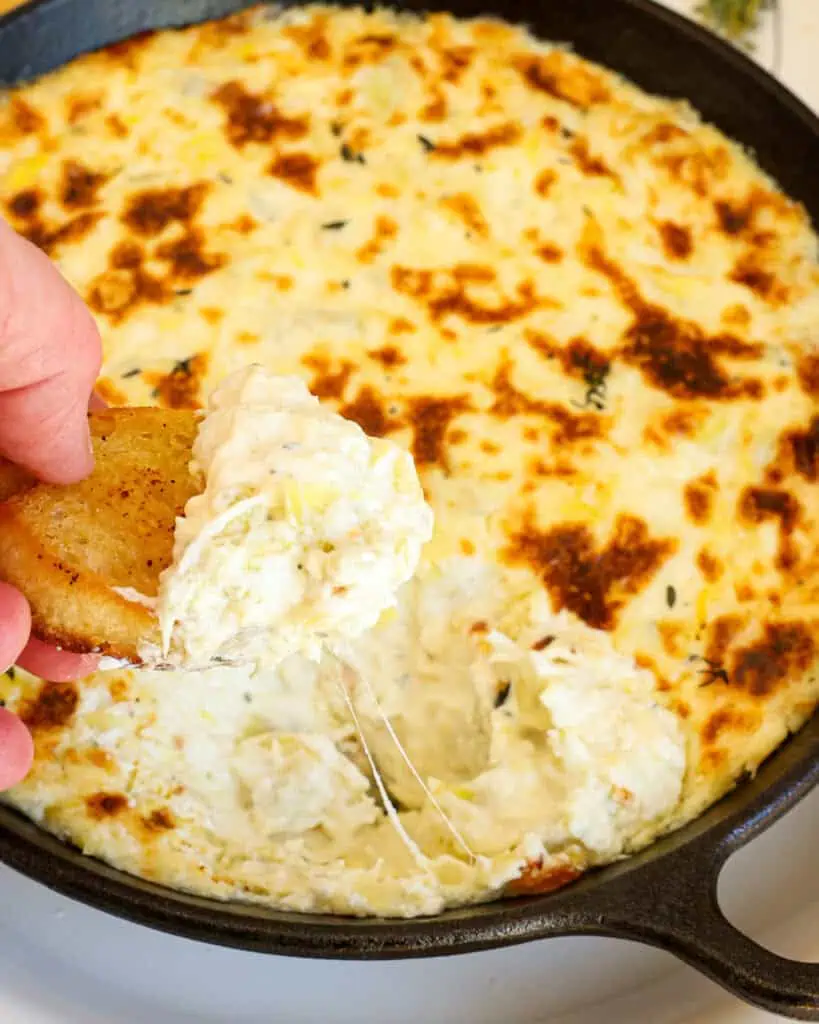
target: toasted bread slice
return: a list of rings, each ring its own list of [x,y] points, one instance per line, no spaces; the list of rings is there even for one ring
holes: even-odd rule
[[[35,478],[24,469],[7,460],[0,457],[0,502],[5,501],[14,495],[23,491],[35,483]]]
[[[88,414],[96,462],[91,476],[79,483],[65,486],[37,483],[20,491],[0,506],[0,578],[16,586],[30,602],[34,636],[77,653],[99,652],[138,664],[140,643],[159,636],[155,616],[145,604],[118,593],[114,588],[128,588],[150,598],[157,594],[159,574],[171,563],[175,523],[189,498],[201,490],[201,484],[188,469],[197,428],[195,413],[189,410],[164,410],[153,408],[116,408]]]

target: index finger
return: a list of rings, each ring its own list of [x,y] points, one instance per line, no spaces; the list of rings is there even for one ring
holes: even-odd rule
[[[0,453],[46,481],[58,483],[71,483],[89,474],[93,465],[87,422],[88,401],[101,364],[101,345],[98,331],[90,312],[46,255],[0,220],[0,410]]]

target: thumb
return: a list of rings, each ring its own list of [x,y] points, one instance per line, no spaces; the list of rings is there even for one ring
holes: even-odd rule
[[[50,482],[69,483],[89,474],[93,465],[87,422],[88,401],[101,363],[100,338],[91,314],[45,254],[0,221],[0,418],[0,454]]]

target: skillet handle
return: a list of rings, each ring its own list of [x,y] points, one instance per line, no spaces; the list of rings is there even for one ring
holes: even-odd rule
[[[594,932],[634,940],[664,949],[703,973],[742,1000],[775,1014],[799,1020],[819,1021],[819,964],[801,963],[772,954],[734,927],[721,912],[717,897],[718,877],[732,850],[724,847],[718,851],[695,842],[644,866],[640,871],[626,872],[594,893]]]

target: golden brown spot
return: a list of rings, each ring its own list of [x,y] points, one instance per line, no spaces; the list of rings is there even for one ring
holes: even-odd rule
[[[736,360],[753,360],[763,355],[763,346],[745,342],[728,334],[707,337],[698,323],[673,316],[670,312],[645,300],[634,283],[619,266],[608,258],[597,244],[582,248],[581,254],[589,267],[608,278],[623,304],[632,312],[634,319],[626,333],[620,355],[629,364],[636,367],[652,385],[680,399],[695,398],[721,399],[760,398],[763,392],[761,382],[753,379],[736,379],[725,371],[717,360],[717,356],[726,356]],[[594,238],[600,230],[593,225],[588,233]]]
[[[375,187],[376,194],[384,198],[397,198],[400,194],[400,190],[388,183],[380,183]]]
[[[658,621],[657,628],[664,650],[670,657],[677,658],[684,657],[686,650],[686,630],[685,625],[677,621]]]
[[[702,148],[695,143],[688,148],[669,153],[659,158],[658,164],[667,170],[672,179],[689,188],[698,196],[705,197],[713,190],[720,179],[724,176],[731,162],[722,146],[711,149]]]
[[[480,237],[485,238],[489,233],[489,227],[484,217],[479,204],[469,193],[457,193],[443,198],[439,201],[443,207],[449,210],[464,223],[466,227]]]
[[[18,192],[9,199],[6,204],[8,211],[14,219],[25,220],[37,218],[42,203],[43,195],[36,189],[32,188]]]
[[[745,306],[741,304],[733,304],[722,311],[721,318],[722,323],[728,328],[735,327],[739,329],[747,328],[751,322],[751,315]]]
[[[755,644],[735,652],[730,677],[731,685],[755,697],[768,697],[782,684],[794,677],[808,671],[814,661],[815,645],[810,627],[798,622],[765,623],[763,638]]]
[[[664,250],[669,259],[685,260],[692,254],[693,246],[690,229],[686,226],[678,225],[670,221],[664,221],[657,226],[659,230]]]
[[[409,320],[403,317],[399,317],[391,319],[388,330],[391,334],[398,335],[409,333],[414,333],[416,329],[415,325]]]
[[[736,615],[723,615],[713,621],[710,627],[705,657],[708,664],[716,669],[722,665],[731,646],[745,624],[744,619]]]
[[[332,54],[331,46],[327,38],[327,15],[317,14],[305,24],[294,24],[285,26],[282,30],[282,34],[291,39],[302,48],[304,54],[309,60],[324,61],[331,59]]]
[[[763,247],[773,238],[769,233],[758,229],[758,215],[767,208],[780,220],[792,220],[799,217],[799,206],[783,196],[755,185],[744,199],[731,201],[719,200],[714,203],[716,218],[719,229],[725,234],[735,237],[744,236],[754,244]]]
[[[204,234],[200,229],[192,227],[180,238],[160,244],[155,251],[156,258],[169,262],[169,272],[173,278],[183,282],[192,282],[210,273],[224,265],[227,259],[226,254],[206,252],[204,246]]]
[[[13,95],[9,104],[9,111],[12,123],[18,132],[23,135],[27,135],[36,133],[46,128],[46,121],[42,114],[38,111],[28,102],[23,99],[18,95]]]
[[[553,263],[560,262],[564,255],[561,249],[556,245],[547,242],[537,247],[535,251],[539,258],[548,263]]]
[[[279,155],[268,168],[269,173],[294,189],[309,195],[318,195],[316,177],[320,165],[318,161],[307,152],[295,152]]]
[[[237,344],[246,345],[252,345],[258,343],[261,337],[256,333],[243,330],[236,335]]]
[[[446,118],[448,111],[448,107],[446,99],[443,93],[440,89],[433,87],[430,98],[422,108],[419,114],[419,119],[424,122],[429,123],[438,123]]]
[[[444,80],[453,84],[458,84],[472,62],[475,50],[471,45],[443,47],[439,52],[440,65],[440,73]]]
[[[102,101],[102,93],[96,92],[94,93],[80,93],[68,95],[65,100],[66,118],[69,124],[74,125],[88,114],[100,109]]]
[[[111,772],[115,767],[116,763],[113,757],[104,750],[97,748],[93,748],[87,751],[86,757],[89,763],[96,767]]]
[[[396,48],[397,42],[396,37],[389,33],[370,33],[351,40],[348,44],[343,57],[343,66],[348,69],[353,69],[365,64],[377,63],[383,60]]]
[[[446,435],[452,421],[456,417],[472,408],[470,401],[465,395],[445,397],[421,396],[410,399],[407,405],[407,420],[414,433],[412,452],[417,466],[438,464],[447,469],[446,446]]]
[[[484,439],[480,443],[480,450],[487,454],[497,454],[501,451],[501,447],[499,445],[492,441]]]
[[[673,709],[678,716],[684,720],[687,720],[691,714],[691,708],[685,701],[679,700],[674,700],[672,704]]]
[[[577,135],[572,142],[569,148],[569,152],[579,170],[585,175],[595,177],[607,176],[618,182],[620,177],[614,173],[600,157],[592,155],[589,149],[587,140]]]
[[[805,392],[812,397],[819,398],[819,352],[812,352],[804,355],[797,360],[797,372],[800,385]]]
[[[519,141],[522,135],[522,130],[516,122],[507,122],[478,133],[466,133],[460,137],[450,142],[439,141],[430,155],[437,159],[457,160],[463,157],[469,157],[473,158],[483,156],[493,149],[511,145]]]
[[[64,222],[55,224],[46,224],[40,217],[37,208],[25,219],[21,218],[15,225],[17,231],[46,253],[53,256],[62,244],[70,244],[78,242],[87,236],[101,218],[103,214],[89,212],[80,214]],[[27,197],[22,201],[19,194],[16,198],[19,205],[25,210],[29,201]]]
[[[381,437],[402,426],[401,422],[387,413],[379,396],[369,385],[361,387],[355,399],[345,405],[339,410],[341,415],[358,423],[365,432],[372,437]]]
[[[661,422],[663,427],[670,435],[679,436],[694,436],[707,417],[707,412],[701,409],[693,408],[679,408],[662,416]]]
[[[200,307],[199,312],[200,316],[209,324],[214,326],[220,323],[224,318],[225,314],[222,309],[215,307]]]
[[[354,363],[347,360],[342,360],[336,365],[326,352],[313,352],[304,356],[301,361],[304,366],[314,372],[310,384],[310,391],[317,397],[321,399],[341,401],[350,377],[356,368]]]
[[[522,55],[515,59],[514,66],[531,88],[547,93],[574,106],[586,108],[595,104],[606,102],[610,96],[609,90],[600,76],[595,74],[578,60],[558,50],[544,56]]]
[[[514,896],[541,895],[558,890],[576,880],[583,873],[580,869],[569,864],[546,866],[543,859],[528,862],[519,877],[509,883],[506,888],[507,893]]]
[[[69,723],[73,717],[79,701],[79,694],[76,684],[72,682],[46,682],[42,683],[36,696],[21,708],[20,717],[30,730],[44,730],[63,727]]]
[[[153,39],[156,34],[156,30],[144,30],[128,38],[104,47],[99,53],[100,58],[111,62],[116,65],[125,66],[132,70],[137,67],[137,58]]]
[[[128,681],[122,677],[116,677],[109,682],[108,687],[112,700],[116,703],[122,702],[129,698],[129,688]]]
[[[200,395],[202,383],[207,371],[208,361],[207,353],[200,353],[181,361],[166,375],[153,373],[144,375],[154,387],[155,395],[163,407],[177,409],[197,409],[202,407]]]
[[[378,215],[375,222],[373,236],[370,240],[357,250],[356,257],[360,262],[367,264],[372,263],[383,251],[387,242],[395,238],[398,233],[398,225],[392,218],[382,215]]]
[[[225,226],[241,235],[246,236],[252,233],[258,226],[258,222],[252,217],[247,214],[241,214],[231,223]]]
[[[762,267],[754,255],[750,254],[740,257],[729,276],[731,280],[746,287],[763,300],[774,306],[779,306],[788,302],[789,296],[789,290],[784,284],[778,281],[774,273]]]
[[[167,808],[159,808],[152,811],[147,817],[143,818],[143,823],[149,831],[166,831],[175,828],[175,822],[171,811]]]
[[[128,807],[128,799],[123,793],[99,792],[86,798],[86,806],[89,816],[96,820],[101,820],[116,816]]]
[[[707,745],[713,745],[716,740],[725,729],[742,723],[742,716],[736,714],[729,709],[724,708],[716,711],[711,714],[702,729],[701,735],[703,743]]]
[[[611,367],[607,357],[584,338],[576,337],[563,344],[544,334],[527,328],[524,332],[525,339],[531,347],[545,358],[558,360],[564,373],[576,379],[585,380],[591,375],[606,375]]]
[[[283,115],[269,98],[248,92],[239,81],[231,81],[221,85],[210,98],[221,107],[226,115],[225,132],[230,144],[240,149],[249,143],[268,143],[275,139],[302,139],[308,130],[309,122],[305,116],[293,117]]]
[[[657,144],[663,145],[675,139],[680,139],[688,137],[688,133],[671,122],[661,122],[655,126],[642,136],[641,142],[646,146],[651,146]]]
[[[474,555],[476,550],[475,544],[467,538],[462,538],[459,542],[459,546],[463,554],[468,557]]]
[[[108,176],[100,172],[93,171],[74,160],[68,160],[63,163],[60,190],[60,200],[63,206],[68,209],[78,209],[95,205],[99,200],[97,193],[99,189],[107,180]]]
[[[368,356],[378,362],[387,369],[391,369],[404,364],[408,361],[402,351],[396,345],[386,345],[368,352]]]
[[[102,377],[97,380],[94,390],[108,405],[117,406],[123,406],[128,404],[128,399],[126,394],[108,377]]]
[[[547,169],[538,174],[534,183],[534,189],[537,194],[543,198],[547,197],[553,184],[557,181],[557,174],[553,170]]]
[[[169,224],[176,222],[188,226],[197,215],[209,190],[207,182],[180,188],[174,187],[148,189],[131,195],[121,216],[121,221],[135,233],[143,237],[153,237],[159,235]]]
[[[260,280],[271,282],[279,291],[285,292],[291,289],[294,284],[294,280],[292,276],[287,274],[281,274],[263,270],[256,273],[256,277]]]
[[[129,128],[119,115],[115,114],[108,114],[105,119],[106,126],[112,135],[117,138],[127,138],[129,134]]]
[[[491,384],[495,399],[489,413],[504,419],[516,416],[532,415],[542,417],[555,429],[553,437],[554,444],[562,444],[594,439],[602,435],[603,419],[595,413],[574,413],[559,403],[533,398],[518,389],[512,381],[512,365],[506,356],[498,366]]]
[[[589,625],[603,629],[614,629],[620,611],[629,598],[640,592],[653,577],[664,561],[677,550],[677,541],[671,538],[655,539],[650,536],[647,525],[640,519],[627,515],[618,516],[613,534],[602,548],[598,548],[589,527],[579,523],[562,524],[543,531],[537,527],[530,512],[519,532],[513,533],[504,554],[512,564],[527,565],[542,578],[556,606],[570,610]]]
[[[531,282],[525,281],[518,285],[516,299],[510,299],[499,293],[495,272],[489,267],[472,264],[459,264],[449,269],[433,270],[420,270],[394,265],[391,270],[391,281],[394,289],[400,293],[426,303],[431,321],[438,322],[448,315],[457,316],[471,323],[487,325],[508,323],[523,317],[541,304],[549,304],[536,297]],[[473,289],[479,291],[480,297],[473,297]],[[493,300],[484,302],[484,296]]]
[[[776,484],[781,483],[785,473],[797,473],[810,482],[819,481],[819,416],[814,416],[805,428],[792,428],[784,432],[779,441],[776,459],[766,472],[767,480]]]
[[[537,456],[529,460],[527,467],[527,471],[531,475],[539,477],[550,477],[562,479],[569,479],[576,476],[578,472],[571,464],[558,458],[553,462],[547,462]]]
[[[727,201],[720,200],[714,203],[718,223],[721,230],[728,235],[739,235],[747,228],[751,220],[753,211],[751,206],[747,204],[741,205],[735,205]]]
[[[683,494],[686,510],[690,518],[695,524],[702,525],[708,522],[712,515],[714,500],[718,486],[714,471],[710,471],[704,475],[691,481],[685,486]]]
[[[797,554],[791,536],[800,519],[801,509],[797,500],[786,491],[774,488],[746,487],[740,496],[738,507],[738,515],[743,522],[749,525],[757,525],[770,521],[778,522],[780,539],[776,565],[782,569],[792,568],[797,560]]]
[[[124,241],[117,244],[109,254],[109,268],[91,282],[86,299],[92,309],[109,317],[114,323],[118,323],[132,310],[144,302],[158,304],[167,300],[170,294],[163,283],[145,270],[142,265],[144,256],[139,246],[131,241]]]
[[[696,563],[702,574],[707,581],[711,583],[715,582],[722,576],[724,569],[722,561],[705,547],[697,554]]]

